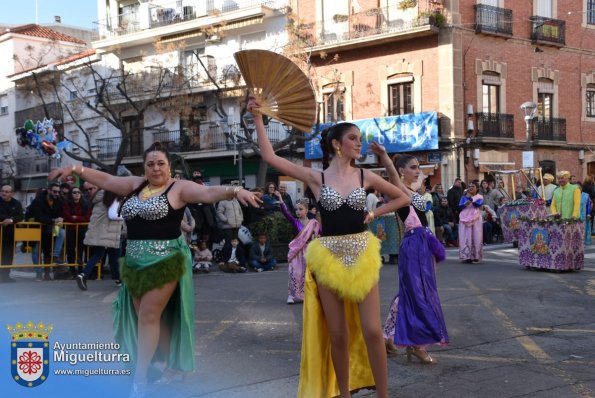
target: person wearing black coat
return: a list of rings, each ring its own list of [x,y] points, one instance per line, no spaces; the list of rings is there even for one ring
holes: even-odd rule
[[[21,222],[24,218],[23,208],[19,200],[13,199],[13,188],[9,185],[3,185],[0,191],[0,218],[2,229],[1,265],[11,265],[13,261],[14,251],[14,223]],[[15,282],[10,277],[10,268],[0,269],[0,282]]]
[[[452,187],[448,190],[447,195],[448,203],[455,217],[456,222],[458,223],[459,207],[459,202],[464,193],[464,190],[462,186],[462,181],[460,178],[456,178],[454,182]]]
[[[41,192],[28,207],[26,218],[42,224],[41,233],[41,253],[44,259],[39,259],[45,264],[52,264],[52,250],[53,230],[54,226],[62,224],[63,220],[63,204],[60,198],[60,189],[58,184],[52,183],[47,190]],[[50,280],[50,267],[44,267],[43,279]],[[41,269],[37,268],[37,279],[41,279]]]
[[[245,253],[242,247],[239,243],[239,239],[235,237],[231,239],[230,245],[224,247],[222,256],[222,260],[219,264],[219,268],[222,272],[235,273],[241,273],[246,272],[246,258]]]
[[[440,201],[440,205],[433,210],[434,214],[435,224],[436,229],[441,228],[443,231],[443,237],[444,237],[446,246],[450,246],[454,247],[458,246],[458,227],[457,222],[451,208],[450,207],[447,198],[443,197]]]

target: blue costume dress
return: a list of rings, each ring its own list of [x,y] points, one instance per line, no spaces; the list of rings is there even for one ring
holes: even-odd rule
[[[121,213],[127,224],[127,244],[125,257],[121,261],[121,279],[123,283],[113,304],[113,323],[115,339],[121,346],[122,350],[130,354],[132,359],[136,362],[137,338],[137,325],[138,321],[132,298],[139,298],[148,291],[158,288],[169,282],[177,280],[178,285],[162,314],[162,318],[170,328],[170,338],[169,357],[167,358],[168,368],[188,372],[193,371],[195,366],[194,351],[194,296],[192,280],[192,265],[190,251],[180,230],[180,225],[185,208],[173,209],[166,195],[174,184],[173,182],[162,194],[142,201],[135,195],[122,204]]]

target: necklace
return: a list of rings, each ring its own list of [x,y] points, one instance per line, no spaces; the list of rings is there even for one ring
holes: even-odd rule
[[[159,186],[152,190],[148,184],[142,191],[141,194],[142,199],[145,200],[164,189],[164,188],[167,184],[166,182],[166,184]]]

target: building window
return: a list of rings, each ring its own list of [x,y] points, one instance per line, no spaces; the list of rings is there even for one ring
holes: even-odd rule
[[[0,143],[0,155],[5,159],[9,158],[11,154],[10,148],[10,144],[8,141],[4,141]]]
[[[335,91],[329,92],[323,94],[324,110],[324,123],[334,123],[345,120],[344,107],[344,94],[343,90],[337,89]]]
[[[495,73],[485,72],[482,78],[482,113],[496,114],[500,113],[500,86],[501,84],[499,75]]]
[[[414,113],[413,98],[413,80],[405,82],[388,84],[388,91],[389,99],[388,103],[389,107],[389,116],[401,115]]]
[[[536,14],[535,15],[548,18],[552,18],[556,17],[554,16],[552,0],[537,0],[534,3],[535,10]]]
[[[537,114],[540,119],[550,119],[554,117],[554,85],[551,79],[544,78],[540,78],[538,82],[538,91]]]
[[[587,87],[586,92],[586,96],[585,100],[586,104],[586,116],[589,117],[595,117],[595,84],[589,84]]]
[[[553,116],[553,93],[538,93],[538,116],[542,119],[551,119]]]
[[[79,134],[78,130],[70,130],[72,131],[68,131],[67,137],[71,142],[78,143],[78,138]]]
[[[200,84],[205,81],[210,83],[210,80],[204,68],[198,58],[202,61],[202,63],[207,69],[209,75],[216,80],[217,76],[217,65],[215,57],[209,55],[205,55],[205,48],[198,48],[193,50],[185,51],[183,60],[185,77],[189,82],[195,86]]]
[[[69,94],[69,100],[75,100],[77,97],[77,91],[70,91]]]
[[[587,0],[587,8],[586,10],[587,24],[594,25],[595,25],[595,0]]]
[[[0,98],[0,115],[7,115],[8,113],[8,96],[6,95],[1,95]]]

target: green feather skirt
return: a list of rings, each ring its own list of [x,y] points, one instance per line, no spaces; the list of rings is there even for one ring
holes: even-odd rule
[[[119,343],[123,352],[129,353],[132,359],[131,366],[136,362],[137,352],[137,328],[138,320],[133,303],[133,297],[141,299],[146,292],[162,287],[166,283],[177,280],[178,285],[162,314],[163,323],[170,329],[170,338],[169,353],[167,358],[168,368],[189,372],[195,369],[194,346],[194,297],[190,251],[184,239],[180,237],[169,241],[128,241],[126,255],[121,262],[121,278],[123,283],[113,304],[113,324],[115,340]],[[159,359],[164,353],[156,353],[154,359]]]

